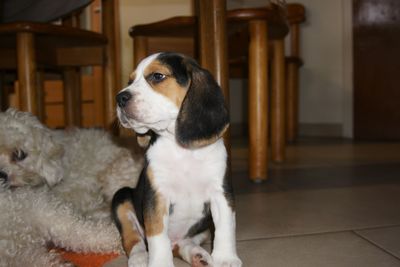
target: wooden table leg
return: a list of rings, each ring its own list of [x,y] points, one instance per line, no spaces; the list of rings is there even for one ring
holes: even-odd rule
[[[82,112],[81,89],[81,85],[79,69],[72,67],[65,70],[63,74],[64,76],[64,105],[65,123],[67,127],[76,126],[78,127],[82,125]]]
[[[284,40],[277,40],[273,42],[273,54],[272,79],[271,102],[271,144],[272,160],[276,162],[283,162],[285,158],[285,139],[286,135],[285,128],[285,72],[284,45]]]
[[[252,181],[258,182],[267,179],[268,163],[268,97],[268,81],[267,77],[268,73],[268,32],[267,25],[265,20],[250,21],[249,28],[250,35],[249,58],[249,97],[248,101],[249,109],[249,176]]]
[[[36,87],[36,66],[34,44],[34,37],[32,33],[25,32],[17,33],[17,52],[18,72],[19,88],[20,106],[23,111],[28,111],[35,115],[38,115]]]

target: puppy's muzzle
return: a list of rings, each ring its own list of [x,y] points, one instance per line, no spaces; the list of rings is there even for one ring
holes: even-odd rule
[[[6,172],[0,171],[0,180],[2,180],[6,182],[7,182],[8,178],[8,174]]]
[[[124,92],[120,92],[116,97],[116,101],[119,107],[122,108],[126,107],[127,103],[131,100],[132,96],[128,91],[122,91]]]

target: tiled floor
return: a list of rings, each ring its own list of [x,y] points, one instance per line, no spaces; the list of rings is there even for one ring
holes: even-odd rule
[[[400,143],[353,143],[341,140],[312,140],[302,140],[287,148],[287,161],[282,164],[271,164],[268,181],[260,185],[252,184],[247,178],[247,155],[246,146],[240,142],[233,142],[232,162],[234,187],[237,195],[237,245],[239,254],[245,266],[253,267],[260,266],[308,266],[400,266]],[[176,266],[189,266],[176,259]]]

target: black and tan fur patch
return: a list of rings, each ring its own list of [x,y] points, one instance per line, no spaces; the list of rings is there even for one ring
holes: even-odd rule
[[[155,91],[163,95],[169,99],[170,99],[179,109],[181,105],[186,94],[187,88],[179,83],[168,66],[160,61],[156,60],[149,64],[144,71],[144,76],[153,89]],[[159,81],[153,77],[157,74],[161,74],[165,76],[164,80]]]
[[[112,212],[113,218],[119,231],[121,235],[123,248],[126,254],[129,255],[131,250],[135,245],[141,241],[141,237],[139,233],[138,229],[135,228],[134,223],[128,216],[129,212],[130,213],[136,214],[132,201],[132,195],[134,190],[130,188],[125,187],[117,191],[117,192],[114,196],[112,203]]]
[[[166,202],[163,196],[162,196],[153,189],[148,191],[151,195],[147,197],[147,201],[144,204],[144,215],[145,233],[147,237],[155,236],[161,233],[164,229],[164,223],[163,218],[167,215],[168,211],[168,206],[167,208]],[[147,178],[151,187],[151,185],[154,180],[154,176],[151,168],[147,168]]]

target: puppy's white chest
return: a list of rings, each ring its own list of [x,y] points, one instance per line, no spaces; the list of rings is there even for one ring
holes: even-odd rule
[[[164,138],[156,142],[149,150],[147,154],[149,162],[149,168],[153,171],[154,185],[156,190],[167,199],[170,204],[170,210],[168,235],[173,243],[178,240],[182,239],[188,232],[192,226],[205,216],[205,208],[209,203],[213,195],[221,193],[226,166],[226,151],[222,141],[201,149],[191,150],[185,149],[179,146],[173,141]]]
[[[226,167],[226,151],[222,140],[203,148],[191,150],[180,147],[175,141],[165,138],[160,138],[149,150],[147,154],[149,165],[154,175],[154,184],[160,192],[172,202],[191,199],[206,200],[217,190],[222,190],[222,185]]]

